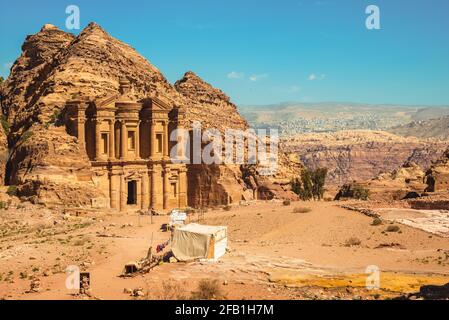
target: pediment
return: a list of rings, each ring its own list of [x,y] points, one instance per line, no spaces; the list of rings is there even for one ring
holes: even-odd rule
[[[169,112],[173,109],[172,108],[170,104],[158,98],[153,97],[153,98],[144,99],[142,102],[144,103],[144,107],[154,112]]]
[[[102,107],[100,108],[111,107],[111,108],[115,107],[115,102],[117,102],[120,96],[119,94],[115,94],[99,99],[98,98],[95,102],[95,105],[97,108]]]
[[[125,176],[125,180],[140,180],[142,178],[142,174],[136,171],[132,171],[134,172],[131,172],[126,175]]]

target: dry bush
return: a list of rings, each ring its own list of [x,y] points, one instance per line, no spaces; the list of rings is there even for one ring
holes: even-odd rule
[[[400,230],[400,228],[398,226],[394,225],[389,225],[386,230],[386,232],[399,232]]]
[[[308,207],[296,207],[295,209],[294,207],[293,213],[307,213],[312,211],[312,209]]]
[[[347,240],[346,239],[345,246],[349,247],[354,246],[359,246],[361,244],[361,240],[355,237],[352,237]]]
[[[187,298],[183,293],[183,287],[185,286],[182,286],[177,282],[171,279],[170,280],[164,281],[162,283],[162,291],[156,297],[156,299],[161,300],[186,300]],[[147,299],[152,297],[149,297],[147,294]]]
[[[196,300],[220,300],[225,299],[225,297],[223,293],[217,280],[204,279],[199,282],[197,289],[195,290],[197,291],[192,292],[191,299]]]
[[[287,199],[283,201],[283,205],[286,206],[290,206],[291,205],[291,201]]]
[[[377,226],[382,224],[382,220],[379,218],[374,218],[371,225],[373,226]]]
[[[229,205],[227,205],[223,207],[223,210],[226,211],[231,211],[232,207]]]

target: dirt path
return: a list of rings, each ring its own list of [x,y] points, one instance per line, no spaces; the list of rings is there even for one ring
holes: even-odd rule
[[[131,299],[130,294],[124,293],[124,289],[141,287],[149,298],[166,298],[169,293],[162,285],[170,280],[178,286],[179,295],[188,297],[201,279],[217,279],[227,298],[241,299],[246,298],[326,298],[328,293],[337,288],[356,283],[361,287],[365,278],[364,274],[367,266],[376,265],[384,275],[384,288],[390,290],[399,290],[415,289],[419,284],[449,282],[449,239],[431,235],[423,231],[400,224],[398,232],[386,232],[389,222],[372,227],[372,219],[356,212],[343,209],[331,202],[294,203],[289,207],[276,202],[262,203],[233,207],[231,211],[213,210],[206,213],[203,223],[228,226],[230,252],[218,263],[189,263],[163,264],[147,274],[125,279],[119,277],[126,263],[146,256],[149,246],[161,243],[168,239],[169,234],[160,230],[160,225],[167,222],[167,217],[156,217],[151,225],[149,217],[137,218],[136,214],[124,215],[108,215],[85,229],[77,230],[77,237],[90,237],[90,242],[75,249],[71,248],[74,257],[81,252],[89,251],[83,259],[89,262],[82,268],[91,272],[93,296],[103,299]],[[65,286],[66,275],[62,272],[44,277],[40,276],[42,290],[38,293],[25,294],[31,280],[13,277],[12,282],[0,281],[0,291],[9,293],[5,298],[48,299],[78,299]],[[13,259],[3,260],[0,269],[5,274],[10,268],[30,266],[29,256],[19,256]],[[33,266],[58,256],[57,248],[50,246],[39,246],[36,253],[40,260],[33,260]],[[293,212],[300,207],[310,209],[303,213]],[[400,279],[400,284],[393,284],[393,279]],[[359,292],[356,294],[369,297],[368,293]],[[350,298],[355,294],[351,291],[346,298]],[[66,263],[80,263],[69,259]],[[309,297],[310,292],[319,291]],[[343,295],[339,290],[335,295]]]

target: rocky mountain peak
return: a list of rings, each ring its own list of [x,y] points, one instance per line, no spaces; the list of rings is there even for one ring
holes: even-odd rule
[[[55,25],[51,24],[43,24],[45,25],[41,28],[40,32],[45,32],[51,30],[59,30]]]
[[[244,118],[238,113],[236,105],[231,102],[229,97],[224,92],[219,89],[215,88],[192,71],[187,71],[181,79],[177,81],[174,85],[177,91],[191,103],[187,108],[187,113],[191,120],[200,121],[207,127],[212,127],[221,130],[229,128],[244,130],[248,129],[248,124]],[[207,114],[207,121],[205,121],[205,116]]]
[[[189,71],[184,74],[183,78],[182,78],[175,83],[176,89],[183,94],[189,96],[195,96],[200,95],[202,98],[210,100],[213,99],[219,99],[232,104],[230,101],[230,98],[219,89],[215,88],[193,72]]]
[[[90,22],[82,31],[79,36],[79,38],[82,38],[88,36],[94,35],[106,38],[111,38],[111,37],[101,26],[94,22]]]

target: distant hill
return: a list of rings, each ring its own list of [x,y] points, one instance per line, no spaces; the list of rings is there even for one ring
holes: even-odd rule
[[[407,137],[430,138],[435,138],[445,140],[449,139],[449,116],[436,119],[414,121],[410,123],[403,125],[397,126],[388,130],[390,132],[402,136]]]
[[[378,105],[354,103],[338,103],[334,102],[312,103],[284,102],[284,103],[265,105],[243,105],[238,108],[240,112],[250,124],[253,128],[278,128],[283,135],[294,135],[300,133],[331,132],[335,132],[343,130],[386,130],[390,128],[408,124],[414,121],[418,121],[432,119],[449,116],[449,106],[432,106],[382,105]]]

